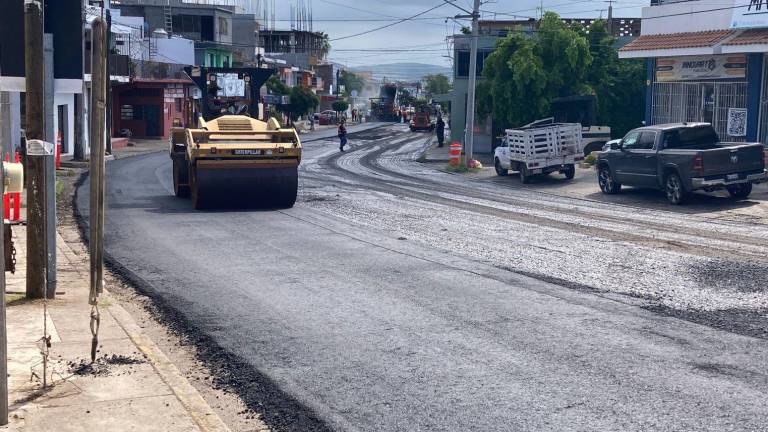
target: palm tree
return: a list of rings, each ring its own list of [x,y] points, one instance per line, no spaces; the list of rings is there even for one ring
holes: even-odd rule
[[[326,59],[327,55],[331,52],[331,45],[328,33],[321,32],[320,34],[321,38],[319,51],[321,59],[322,60]]]

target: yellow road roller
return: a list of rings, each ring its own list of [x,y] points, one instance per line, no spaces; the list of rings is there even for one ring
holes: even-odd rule
[[[289,208],[295,204],[298,187],[298,169],[302,155],[301,142],[295,129],[282,127],[276,119],[259,120],[259,89],[275,71],[261,68],[219,68],[189,67],[184,70],[200,90],[200,94],[186,98],[187,124],[197,124],[194,128],[172,128],[170,142],[170,154],[173,164],[173,184],[176,197],[191,198],[194,209],[206,209],[214,206],[235,207],[260,207]]]

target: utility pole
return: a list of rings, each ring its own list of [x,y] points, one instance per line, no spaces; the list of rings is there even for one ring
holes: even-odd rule
[[[75,115],[76,119],[75,124],[74,157],[75,161],[85,161],[85,127],[86,103],[85,96],[87,93],[87,85],[85,80],[82,81],[82,92],[79,94],[75,94]],[[82,0],[81,21],[83,24],[81,28],[82,39],[81,46],[82,52],[85,53],[85,47],[86,41],[85,34],[86,30],[85,27],[86,17],[85,11],[88,4],[88,0]],[[82,70],[85,71],[85,56],[83,56],[82,63]]]
[[[110,11],[107,7],[105,10],[106,18],[106,35],[107,39],[106,60],[106,85],[111,86],[111,66],[113,42],[112,31],[112,20]],[[106,97],[106,129],[107,133],[106,142],[106,154],[112,154],[112,149],[111,139],[112,131],[112,101],[111,92],[108,90]]]
[[[27,249],[26,294],[27,298],[45,298],[46,291],[47,252],[45,162],[45,158],[27,158],[28,171],[27,188]],[[45,140],[44,79],[43,14],[42,3],[38,0],[25,0],[24,9],[25,33],[26,117],[26,140]]]
[[[608,10],[607,27],[607,31],[610,36],[613,36],[613,10],[612,5],[615,0],[606,0],[609,5]]]
[[[92,57],[91,66],[92,86],[90,106],[90,211],[90,236],[89,241],[90,263],[90,289],[89,304],[96,306],[99,294],[103,291],[103,238],[104,216],[104,175],[105,129],[106,123],[105,114],[107,97],[106,92],[108,80],[106,69],[106,26],[104,20],[97,17],[92,23]]]
[[[470,50],[469,78],[466,111],[465,144],[465,153],[467,162],[473,159],[475,111],[476,87],[477,65],[478,40],[479,36],[479,18],[480,0],[474,0],[474,5],[472,13],[472,32]]]
[[[4,254],[0,254],[0,289],[3,294],[0,298],[0,426],[8,425],[8,413],[9,409],[8,398],[7,336],[6,310],[5,293],[6,284],[5,277],[5,258]],[[8,133],[0,133],[0,148],[4,149],[9,146],[11,139],[9,129],[10,113],[6,113],[8,107],[0,105],[0,128],[5,129],[7,126]],[[0,244],[4,244],[4,227],[0,231]],[[3,203],[4,200],[0,200],[0,214],[4,214]],[[0,169],[0,185],[4,185],[4,178]],[[7,98],[7,92],[1,92],[0,99],[4,94]],[[0,78],[3,72],[0,69]]]
[[[54,299],[56,290],[56,218],[55,185],[56,181],[55,158],[45,158],[46,162],[45,169],[45,212],[44,216],[46,221],[46,271],[46,299]],[[55,80],[54,73],[54,50],[52,34],[44,34],[43,45],[44,43],[45,107],[44,112],[46,121],[45,126],[45,141],[53,144],[55,150],[57,141],[57,134],[54,130],[54,105],[55,93],[54,84]]]

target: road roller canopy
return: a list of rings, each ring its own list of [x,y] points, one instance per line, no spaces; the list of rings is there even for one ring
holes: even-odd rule
[[[273,69],[253,68],[223,68],[190,66],[185,68],[185,72],[201,91],[201,97],[197,106],[197,113],[202,116],[205,121],[210,121],[225,115],[244,115],[254,117],[258,115],[258,107],[261,88],[275,72]]]

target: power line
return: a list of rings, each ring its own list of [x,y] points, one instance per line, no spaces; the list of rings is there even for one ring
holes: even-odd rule
[[[364,35],[368,34],[387,28],[391,27],[426,14],[445,5],[443,2],[437,5],[422,12],[412,16],[395,22],[384,26],[379,27],[359,33],[351,35],[341,37],[333,39],[330,39],[330,42],[347,39]]]

